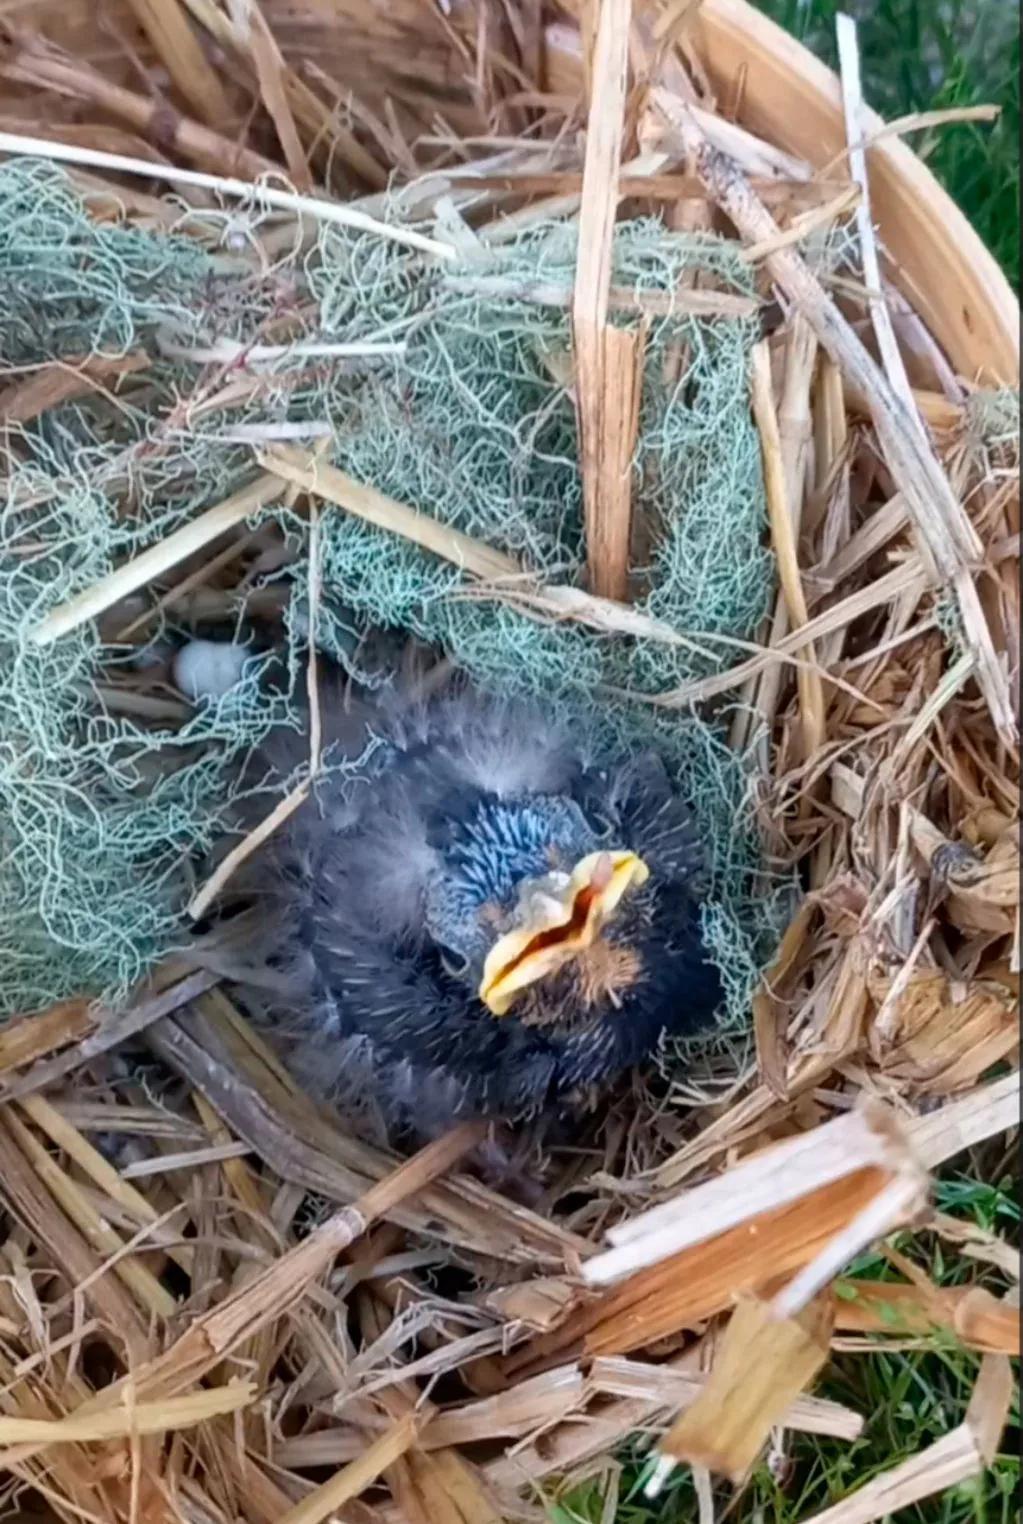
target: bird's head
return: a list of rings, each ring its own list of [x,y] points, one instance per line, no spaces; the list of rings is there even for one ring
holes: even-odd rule
[[[569,875],[550,875],[546,881],[523,885],[519,923],[499,937],[486,956],[478,992],[481,1000],[495,1016],[504,1016],[525,990],[575,962],[602,961],[604,932],[613,921],[626,894],[645,883],[650,874],[644,862],[632,851],[597,851],[582,857]]]

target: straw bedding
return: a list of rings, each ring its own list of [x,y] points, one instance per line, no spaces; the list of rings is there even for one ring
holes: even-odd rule
[[[0,1501],[56,1520],[475,1521],[527,1518],[641,1429],[651,1438],[650,1489],[689,1464],[702,1497],[742,1482],[779,1428],[853,1441],[866,1416],[812,1392],[834,1349],[949,1337],[982,1356],[971,1405],[942,1440],[818,1516],[863,1523],[977,1474],[998,1449],[1018,1341],[1013,1250],[977,1229],[975,1282],[940,1288],[902,1255],[885,1282],[858,1275],[855,1256],[900,1229],[955,1233],[931,1204],[933,1171],[1015,1126],[1019,925],[1015,702],[1019,523],[1014,375],[958,375],[877,256],[861,154],[813,168],[742,128],[742,82],[715,98],[685,5],[659,15],[615,0],[580,16],[531,6],[247,7],[133,1],[93,28],[86,7],[38,7],[29,23],[2,22],[3,131],[46,140],[0,165],[4,273],[21,282],[0,325],[4,427],[2,781],[7,1019],[0,1028]],[[482,1133],[469,1123],[403,1162],[312,1107],[216,981],[180,955],[182,922],[213,907],[227,876],[194,877],[221,829],[236,760],[291,711],[289,682],[269,707],[258,674],[272,645],[297,655],[308,637],[372,680],[369,634],[382,620],[434,644],[492,686],[523,682],[624,736],[654,736],[702,802],[706,833],[720,844],[711,927],[731,998],[721,1037],[616,1090],[568,1148],[534,1161],[542,1196],[527,1209],[467,1170]],[[169,682],[168,650],[184,631],[254,631],[249,675],[220,704],[195,710]],[[847,37],[842,74],[855,122],[855,71]],[[308,780],[263,812],[293,808]],[[507,440],[527,416],[530,449]],[[175,182],[174,165],[216,180]]]

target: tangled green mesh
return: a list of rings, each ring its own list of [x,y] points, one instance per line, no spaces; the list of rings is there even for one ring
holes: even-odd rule
[[[582,511],[574,405],[564,382],[576,237],[570,225],[546,224],[499,248],[484,248],[463,228],[463,253],[443,269],[380,239],[330,228],[311,252],[264,269],[199,237],[184,213],[179,237],[95,221],[68,181],[50,166],[21,160],[0,167],[0,275],[11,300],[0,320],[0,355],[7,370],[98,354],[145,353],[149,364],[115,393],[104,388],[6,433],[6,472],[0,534],[0,1012],[22,1011],[74,992],[120,994],[187,931],[184,909],[199,862],[222,829],[239,760],[274,725],[293,722],[288,693],[269,694],[256,660],[233,692],[176,723],[112,713],[98,689],[146,660],[140,648],[105,644],[92,624],[43,648],[30,635],[44,614],[253,477],[246,428],[330,429],[334,462],[360,480],[514,556],[541,581],[581,585]],[[729,716],[664,709],[647,701],[735,660],[728,639],[751,635],[773,591],[757,444],[744,399],[753,320],[693,316],[671,302],[695,272],[712,272],[717,288],[751,295],[749,271],[718,238],[667,233],[659,222],[624,223],[616,235],[613,284],[652,295],[632,495],[650,535],[637,576],[637,607],[694,639],[684,644],[601,635],[577,624],[541,622],[498,598],[478,596],[455,567],[337,510],[322,514],[322,645],[348,666],[367,627],[404,630],[442,646],[484,686],[528,692],[624,745],[657,744],[691,800],[710,852],[713,887],[705,912],[707,937],[724,972],[731,1016],[743,1020],[754,977],[773,949],[783,885],[766,894],[749,813],[744,765],[724,741]],[[259,395],[232,409],[192,406],[200,369],[181,349],[258,338],[281,312],[302,311],[310,341],[403,340],[401,357],[332,365],[293,353],[266,371]],[[307,574],[300,555],[280,576],[295,581],[292,614],[300,613]],[[303,619],[288,618],[291,673],[296,672]],[[302,525],[283,510],[278,517],[301,551]]]

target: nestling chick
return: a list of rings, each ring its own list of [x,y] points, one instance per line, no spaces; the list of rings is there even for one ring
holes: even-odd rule
[[[328,761],[359,756],[371,737],[377,746],[355,780],[327,770],[309,799],[254,857],[245,891],[256,900],[255,928],[224,964],[246,1006],[268,1023],[290,1068],[313,1095],[375,1112],[387,1131],[430,1134],[467,1115],[517,1120],[538,1112],[567,1108],[654,1052],[663,1033],[687,1035],[710,1023],[722,994],[702,940],[699,923],[699,851],[687,812],[658,759],[584,758],[579,743],[527,704],[490,699],[463,683],[426,698],[399,695],[346,697],[339,685],[321,685]],[[304,759],[307,741],[292,734],[275,737],[271,765],[285,776]]]

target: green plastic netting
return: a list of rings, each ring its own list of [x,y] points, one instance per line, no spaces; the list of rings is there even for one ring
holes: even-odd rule
[[[0,319],[0,359],[8,372],[48,361],[144,352],[150,362],[115,393],[105,388],[7,431],[0,543],[0,1013],[30,1009],[70,993],[120,994],[187,931],[184,909],[198,863],[222,829],[238,762],[272,725],[291,722],[288,693],[270,695],[255,660],[237,689],[176,725],[110,712],[99,689],[145,656],[137,647],[105,645],[91,624],[41,649],[29,637],[43,614],[250,479],[256,470],[245,431],[330,433],[332,459],[353,476],[515,556],[542,580],[578,585],[582,574],[582,514],[574,406],[564,382],[575,229],[551,223],[490,249],[461,227],[459,260],[442,269],[382,239],[329,229],[301,260],[292,254],[270,268],[193,236],[170,236],[94,219],[67,179],[50,165],[21,161],[0,167],[0,276],[11,301]],[[320,644],[348,665],[367,627],[402,629],[441,645],[484,686],[529,692],[629,746],[656,741],[692,801],[712,857],[706,932],[725,973],[731,1016],[744,1020],[752,981],[773,949],[785,886],[763,875],[751,822],[744,764],[725,745],[728,714],[695,716],[638,702],[735,660],[727,638],[751,636],[773,596],[758,448],[746,405],[746,364],[757,332],[749,319],[693,317],[665,302],[695,271],[710,272],[718,289],[750,293],[749,270],[719,238],[668,233],[657,221],[623,223],[616,234],[614,284],[661,296],[649,324],[633,495],[650,533],[638,607],[677,630],[702,637],[689,645],[601,635],[578,624],[541,622],[502,600],[474,595],[456,568],[336,510],[322,514]],[[333,364],[294,352],[260,368],[262,386],[241,405],[213,404],[195,392],[205,373],[182,353],[231,340],[251,344],[281,312],[303,313],[306,341],[402,341],[397,357]],[[304,525],[282,509],[278,516],[297,553],[280,578],[295,588],[287,626],[294,675],[302,636]]]

